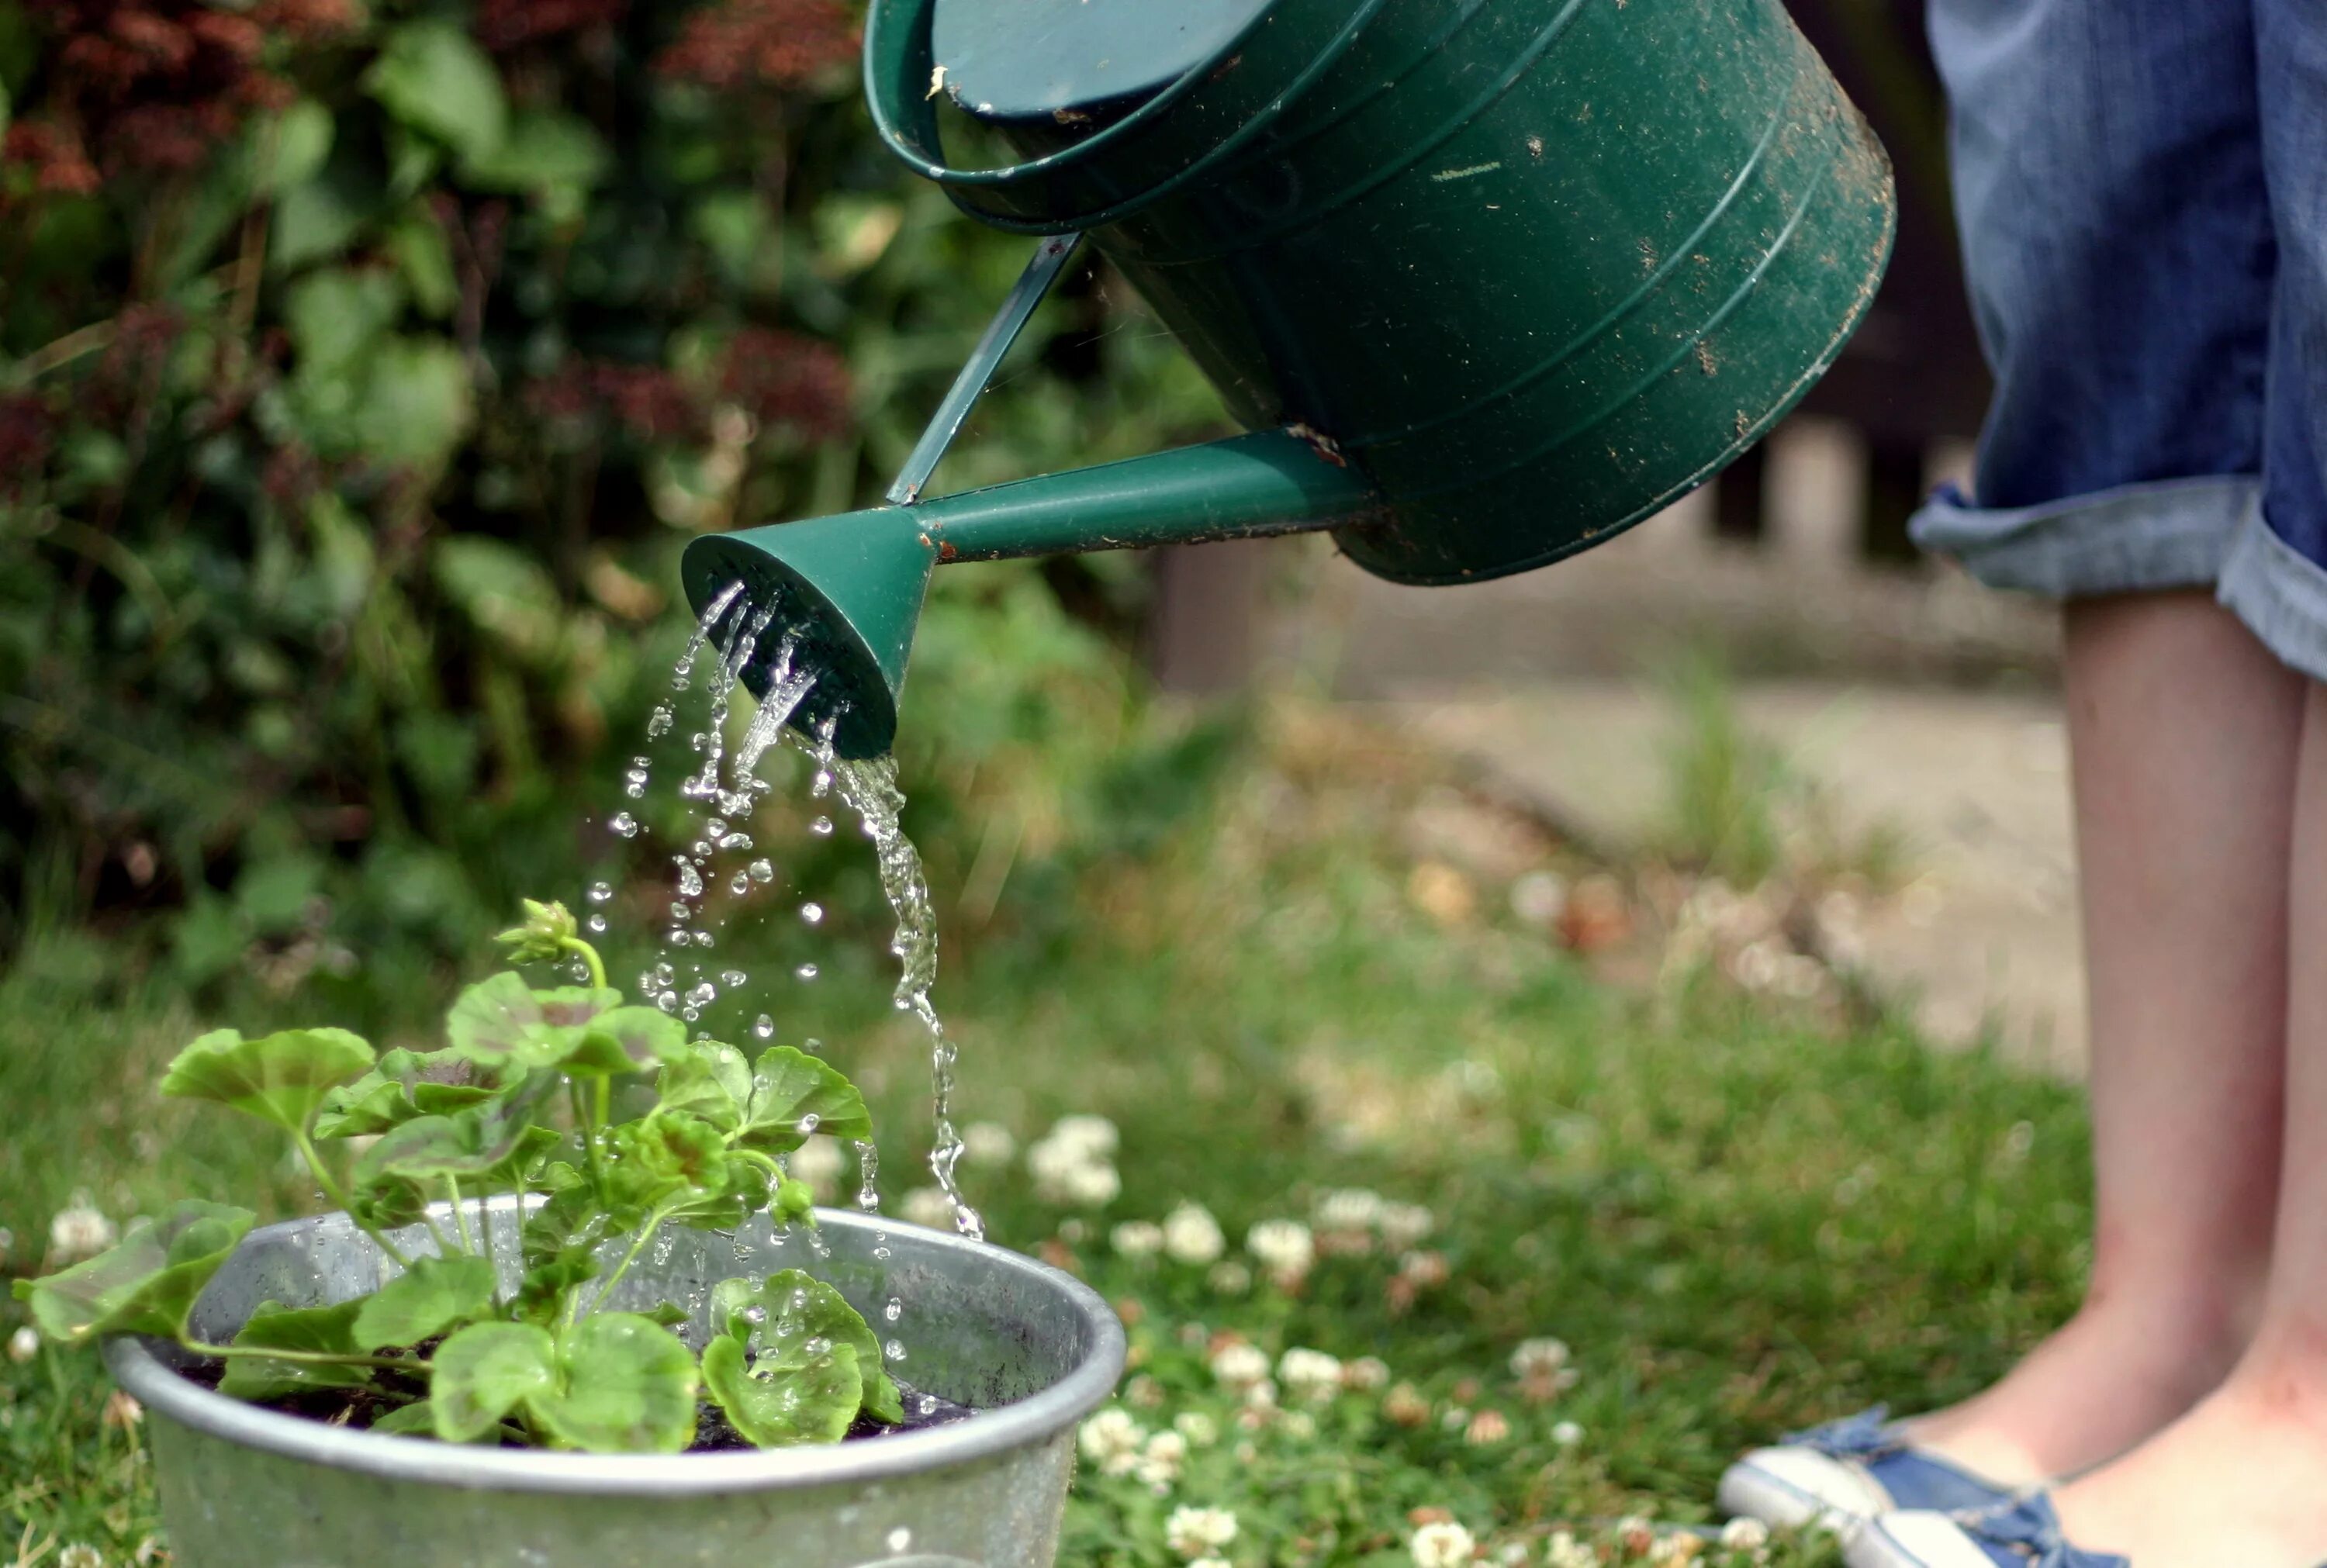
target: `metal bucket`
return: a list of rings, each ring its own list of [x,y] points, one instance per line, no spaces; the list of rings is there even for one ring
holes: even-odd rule
[[[1102,1298],[1068,1274],[999,1248],[861,1214],[821,1210],[818,1229],[775,1232],[763,1216],[729,1236],[670,1229],[617,1290],[617,1305],[641,1309],[668,1300],[696,1311],[681,1334],[701,1344],[710,1287],[724,1278],[798,1266],[834,1284],[874,1324],[908,1347],[892,1369],[913,1386],[978,1410],[959,1423],[813,1449],[670,1455],[599,1455],[458,1446],[339,1428],[224,1397],[178,1374],[173,1348],[130,1338],[109,1342],[106,1358],[120,1386],[146,1407],[169,1541],[180,1568],[1035,1568],[1054,1562],[1079,1419],[1111,1394],[1126,1356],[1122,1329]],[[342,1215],[331,1215],[255,1230],[207,1289],[193,1315],[197,1334],[229,1339],[262,1301],[321,1305],[368,1293],[397,1271]],[[516,1208],[502,1199],[486,1225],[499,1259],[515,1256]],[[431,1250],[419,1227],[398,1243]]]

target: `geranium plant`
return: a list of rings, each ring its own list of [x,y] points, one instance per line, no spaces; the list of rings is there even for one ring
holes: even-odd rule
[[[710,1336],[699,1357],[674,1330],[688,1315],[673,1302],[625,1311],[616,1293],[665,1226],[730,1230],[765,1211],[780,1224],[814,1224],[809,1189],[786,1173],[783,1158],[815,1133],[867,1140],[872,1125],[860,1092],[829,1063],[785,1046],[752,1059],[652,1006],[627,1005],[563,905],[528,903],[526,923],[500,936],[512,961],[581,967],[588,983],[537,988],[512,969],[467,988],[451,1007],[440,1050],[381,1051],[338,1028],[294,1029],[251,1040],[227,1029],[199,1037],[170,1064],[161,1092],[223,1105],[284,1130],[323,1190],[397,1270],[370,1295],[324,1306],[263,1302],[228,1344],[204,1342],[189,1325],[196,1298],[256,1221],[251,1210],[190,1199],[96,1258],[15,1287],[47,1335],[70,1343],[123,1333],[164,1338],[221,1365],[220,1391],[258,1403],[330,1403],[378,1432],[604,1451],[678,1451],[696,1442],[706,1398],[743,1441],[763,1447],[839,1441],[863,1415],[894,1424],[904,1414],[873,1330],[834,1288],[797,1269],[723,1282],[710,1295]],[[489,1230],[504,1197],[523,1215],[514,1257],[493,1256]]]

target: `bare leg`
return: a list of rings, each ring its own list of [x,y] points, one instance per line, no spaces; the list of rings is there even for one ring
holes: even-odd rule
[[[2307,702],[2292,853],[2288,929],[2294,963],[2289,983],[2285,1151],[2275,1256],[2262,1321],[2250,1348],[2224,1385],[2182,1420],[2127,1456],[2061,1492],[2058,1500],[2067,1537],[2079,1546],[2131,1554],[2141,1568],[2312,1568],[2327,1556],[2327,686],[2313,686]]]
[[[2216,1386],[2241,1350],[2267,1274],[2279,1161],[2276,1112],[2283,1097],[2288,842],[2304,685],[2206,594],[2191,593],[2083,602],[2067,611],[2065,668],[2089,993],[2097,1222],[2092,1277],[2082,1310],[1991,1390],[1917,1423],[1917,1440],[2000,1483],[2023,1484],[2099,1465],[2152,1435]]]

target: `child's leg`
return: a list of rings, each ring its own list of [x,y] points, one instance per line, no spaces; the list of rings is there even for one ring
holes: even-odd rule
[[[2277,1174],[2286,959],[2284,936],[2290,818],[2304,685],[2205,593],[2180,592],[2081,602],[2068,611],[2066,677],[2089,991],[2097,1216],[2093,1278],[2083,1311],[1986,1394],[1916,1423],[1920,1442],[2000,1482],[2027,1482],[2096,1465],[2151,1435],[2209,1391],[2236,1359],[2267,1267]]]
[[[2327,685],[2310,687],[2294,839],[2290,940],[2298,959],[2292,965],[2285,1160],[2273,1275],[2260,1328],[2248,1354],[2222,1387],[2182,1420],[2126,1458],[2060,1491],[2056,1498],[2066,1537],[2082,1549],[2129,1554],[2139,1568],[2311,1568],[2327,1555]]]

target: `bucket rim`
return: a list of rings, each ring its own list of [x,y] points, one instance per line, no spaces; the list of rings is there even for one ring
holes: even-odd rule
[[[1068,1303],[1089,1331],[1084,1352],[1067,1374],[1033,1395],[942,1425],[818,1447],[670,1454],[596,1453],[480,1447],[339,1427],[249,1404],[204,1387],[167,1364],[146,1339],[126,1335],[105,1341],[104,1358],[119,1387],[150,1411],[199,1433],[276,1456],[397,1482],[474,1490],[665,1498],[855,1485],[994,1460],[1066,1433],[1112,1394],[1125,1361],[1127,1342],[1122,1324],[1095,1289],[1061,1270],[1001,1246],[876,1216],[819,1209],[819,1227],[880,1234],[885,1246],[928,1258],[966,1258],[1014,1274],[1027,1292]],[[243,1241],[294,1236],[341,1217],[324,1214],[260,1227]]]

